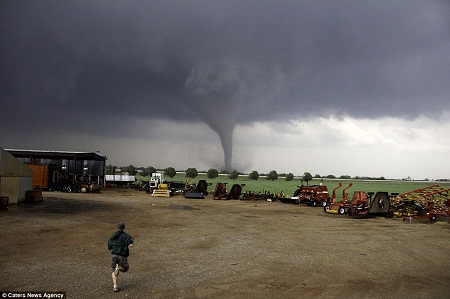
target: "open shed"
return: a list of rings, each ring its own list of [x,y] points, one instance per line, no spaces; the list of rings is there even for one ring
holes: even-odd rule
[[[99,152],[60,151],[46,150],[42,150],[4,149],[20,161],[26,164],[36,171],[36,165],[47,165],[49,170],[48,177],[49,186],[44,187],[38,186],[42,189],[49,189],[53,185],[57,185],[63,180],[75,185],[77,181],[83,181],[94,182],[104,186],[106,163],[107,158]]]
[[[9,197],[8,204],[25,201],[27,191],[33,190],[33,171],[23,163],[2,148],[0,148],[0,197],[4,198]]]

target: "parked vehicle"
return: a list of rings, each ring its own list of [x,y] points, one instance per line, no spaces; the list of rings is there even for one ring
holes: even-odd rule
[[[394,212],[391,205],[391,198],[388,194],[388,192],[377,192],[374,197],[374,192],[368,192],[366,196],[354,196],[350,205],[348,212],[348,216],[359,217],[363,217],[382,216],[390,218],[394,217]]]
[[[294,195],[289,199],[297,204],[306,204],[310,206],[315,206],[319,205],[323,207],[327,206],[327,202],[329,199],[329,193],[327,187],[323,185],[318,185],[306,186],[302,185],[296,190]],[[286,201],[281,201],[284,202]]]

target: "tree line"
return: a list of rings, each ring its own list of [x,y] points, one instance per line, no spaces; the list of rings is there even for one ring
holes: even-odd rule
[[[246,175],[249,180],[257,180],[262,177],[272,181],[276,180],[280,177],[284,177],[286,181],[292,181],[294,178],[294,174],[288,173],[278,174],[277,171],[273,170],[266,174],[260,173],[255,170],[247,174],[234,170],[231,172],[222,171],[220,172],[216,169],[210,169],[206,172],[208,179],[214,179],[218,177],[219,173],[228,174],[229,179],[236,180],[239,176]],[[127,173],[130,175],[135,175],[138,173],[142,176],[150,176],[157,171],[153,166],[145,167],[140,167],[138,168],[132,165],[124,167],[119,167],[111,165],[106,165],[106,174],[112,175],[119,172],[123,173]],[[352,177],[348,175],[342,175],[338,177],[333,175],[321,176],[317,174],[313,177],[310,172],[304,172],[304,174],[299,177],[302,182],[304,181],[308,185],[313,178],[320,179],[326,178],[327,179],[343,179],[366,180],[385,180],[385,177],[376,177],[358,176]],[[197,177],[199,173],[196,168],[187,168],[185,171],[185,176],[189,178],[193,178]],[[163,170],[165,176],[172,178],[176,176],[177,173],[174,167],[168,167]]]
[[[124,167],[119,167],[111,165],[106,165],[106,175],[113,175],[119,173],[127,173],[130,175],[135,175],[138,173],[142,176],[150,176],[157,171],[153,166],[137,168],[135,166],[131,165]],[[291,173],[279,175],[277,171],[273,170],[266,174],[261,174],[255,170],[247,175],[247,178],[251,180],[257,180],[263,177],[266,179],[274,181],[278,179],[280,176],[285,178],[286,181],[292,181],[294,178],[294,174]],[[229,179],[236,180],[239,176],[246,175],[246,174],[234,170],[228,173],[224,171],[220,172],[216,169],[210,169],[205,173],[209,179],[214,179],[218,177],[219,173],[228,174]],[[197,177],[199,173],[196,168],[187,168],[185,171],[185,176],[189,178],[193,178]],[[163,170],[164,175],[171,178],[175,177],[177,173],[174,167],[168,167]],[[303,181],[307,184],[313,179],[312,175],[308,172],[305,172],[301,179]]]

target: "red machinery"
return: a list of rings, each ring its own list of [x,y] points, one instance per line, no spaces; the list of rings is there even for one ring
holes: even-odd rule
[[[310,206],[314,206],[319,205],[323,207],[327,206],[327,202],[329,199],[329,193],[327,187],[321,184],[319,185],[305,186],[303,185],[298,187],[293,196],[288,200],[294,202],[297,204],[306,204]]]
[[[394,201],[395,211],[395,215],[403,217],[403,220],[415,218],[428,218],[432,221],[436,220],[437,216],[450,216],[450,196],[449,194],[450,188],[442,188],[437,184],[436,184],[410,191],[396,196]]]
[[[374,193],[372,192],[367,193],[360,191],[355,193],[349,207],[348,212],[349,216],[363,217],[380,216],[386,216],[392,219],[394,212],[391,207],[391,198],[387,192],[377,192],[373,198],[372,197]]]
[[[335,191],[342,186],[341,182],[337,187],[333,189],[333,194],[332,196],[327,203],[328,204],[324,207],[324,211],[330,213],[336,213],[340,215],[344,215],[348,210],[349,206],[349,204],[347,201],[348,197],[348,193],[345,191],[348,190],[351,186],[352,188],[352,183],[350,183],[347,187],[343,189],[342,194],[342,202],[336,202],[335,200],[336,196],[336,192]]]

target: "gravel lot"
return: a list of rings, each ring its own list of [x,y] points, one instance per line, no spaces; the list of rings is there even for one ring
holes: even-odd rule
[[[356,219],[324,213],[321,208],[257,201],[215,201],[211,199],[187,199],[183,197],[157,198],[132,190],[104,190],[99,194],[77,194],[44,192],[44,201],[40,203],[11,205],[8,211],[0,211],[0,221],[4,234],[0,246],[1,252],[0,291],[65,291],[68,298],[410,298],[450,298],[450,223],[447,218],[441,218],[435,223],[425,220],[403,221],[399,219]],[[136,240],[129,259],[130,271],[119,275],[120,292],[113,294],[107,238],[114,232],[119,221],[125,222],[127,231]]]

